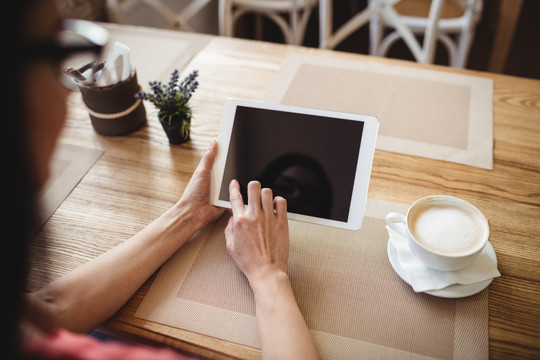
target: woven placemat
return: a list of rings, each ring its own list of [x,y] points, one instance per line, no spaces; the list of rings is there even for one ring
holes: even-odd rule
[[[316,57],[294,54],[286,58],[267,91],[264,101],[377,116],[380,123],[377,149],[459,163],[492,170],[493,156],[493,80],[474,76],[385,63],[344,59],[321,55]]]
[[[115,42],[121,42],[130,48],[131,63],[136,67],[139,83],[145,91],[149,89],[148,81],[161,81],[165,83],[169,80],[170,74],[175,68],[181,72],[198,53],[212,39],[211,35],[175,31],[145,27],[120,25],[109,23],[103,23],[102,25],[111,33],[111,39],[103,52],[106,57],[112,51]]]
[[[415,292],[393,271],[387,256],[388,235],[386,231],[384,217],[390,211],[406,211],[407,205],[369,199],[363,226],[360,231],[350,231],[299,222],[290,221],[290,248],[289,273],[297,301],[323,357],[329,359],[374,358],[488,358],[488,291],[461,299],[448,299]],[[135,314],[139,318],[172,326],[253,347],[260,347],[252,293],[244,276],[238,270],[226,251],[223,231],[229,218],[226,213],[221,219],[199,233],[163,266]]]
[[[66,144],[58,144],[51,162],[49,178],[43,189],[39,200],[40,204],[40,215],[41,225],[47,221],[60,205],[76,186],[101,155],[103,150]]]

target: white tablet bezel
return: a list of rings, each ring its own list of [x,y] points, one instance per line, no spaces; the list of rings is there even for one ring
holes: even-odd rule
[[[364,215],[370,176],[378,128],[378,119],[372,116],[324,110],[256,101],[237,99],[228,99],[224,104],[219,132],[217,137],[218,151],[213,166],[211,183],[210,200],[212,204],[220,207],[231,208],[230,201],[219,200],[219,194],[223,180],[227,157],[237,106],[281,111],[359,121],[364,123],[356,171],[348,217],[347,222],[310,216],[294,213],[288,213],[289,219],[352,230],[357,230],[361,228]]]

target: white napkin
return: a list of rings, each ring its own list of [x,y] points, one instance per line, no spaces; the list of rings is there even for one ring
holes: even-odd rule
[[[485,248],[470,265],[462,269],[454,271],[440,271],[432,269],[424,265],[417,257],[413,255],[409,248],[407,239],[387,226],[386,225],[390,240],[397,252],[400,263],[403,269],[407,274],[409,282],[413,288],[415,292],[422,292],[432,290],[438,290],[454,284],[468,285],[496,277],[501,275],[497,269],[497,264],[490,257]],[[405,226],[402,224],[396,224],[399,226]]]
[[[128,79],[134,69],[135,68],[131,65],[130,56],[130,48],[121,43],[116,42],[114,46],[114,51],[109,56],[100,74],[98,74],[95,86],[108,86]]]

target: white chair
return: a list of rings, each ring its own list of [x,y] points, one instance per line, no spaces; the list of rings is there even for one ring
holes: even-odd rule
[[[301,45],[303,41],[308,21],[312,11],[318,4],[318,0],[219,0],[219,27],[221,35],[230,36],[234,36],[234,24],[241,16],[247,13],[254,13],[262,15],[272,20],[279,27],[283,34],[286,43],[290,44]]]
[[[451,19],[441,18],[441,12],[445,0],[431,0],[428,18],[405,16],[401,15],[395,10],[394,5],[402,0],[369,0],[368,7],[354,16],[333,33],[332,29],[332,0],[321,0],[320,9],[320,47],[332,49],[361,27],[369,23],[370,29],[370,55],[385,56],[393,43],[400,39],[404,41],[418,63],[432,63],[437,42],[438,39],[447,47],[450,59],[449,64],[455,67],[464,67],[466,62],[474,34],[474,30],[482,12],[482,0],[453,0],[463,7],[464,11],[463,16]],[[395,31],[383,38],[384,27],[392,27]],[[449,34],[459,34],[459,40],[456,46]],[[422,46],[415,37],[419,34],[425,35]]]
[[[476,26],[481,16],[483,5],[483,0],[453,0],[463,11],[462,16],[450,18],[441,18],[440,13],[443,3],[433,0],[428,18],[400,15],[394,12],[377,14],[370,19],[370,55],[385,56],[395,42],[402,39],[409,45],[417,61],[432,63],[436,45],[435,39],[439,41],[446,47],[449,57],[449,65],[453,67],[462,68],[466,65]],[[433,35],[426,45],[424,40],[425,53],[420,54],[415,46],[410,44],[412,40],[407,38],[409,34],[402,31],[404,26],[411,30],[414,35],[425,35],[426,39]],[[396,29],[389,34],[383,37],[385,27]],[[371,7],[378,0],[370,0]],[[452,35],[457,38],[453,41]],[[395,17],[399,15],[399,20]]]
[[[183,10],[177,13],[161,0],[106,0],[106,7],[110,20],[117,23],[126,23],[126,14],[134,7],[143,3],[151,9],[164,20],[169,28],[179,30],[189,31],[193,32],[194,30],[190,24],[190,20],[202,10],[211,0],[191,0]]]

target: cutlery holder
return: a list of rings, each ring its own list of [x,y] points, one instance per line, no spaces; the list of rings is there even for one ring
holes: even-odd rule
[[[115,136],[126,135],[139,129],[146,121],[146,113],[143,102],[139,99],[135,99],[135,95],[140,89],[137,79],[136,70],[127,80],[108,86],[103,87],[93,86],[79,86],[83,101],[89,113],[92,125],[95,131],[100,134],[110,136]]]

